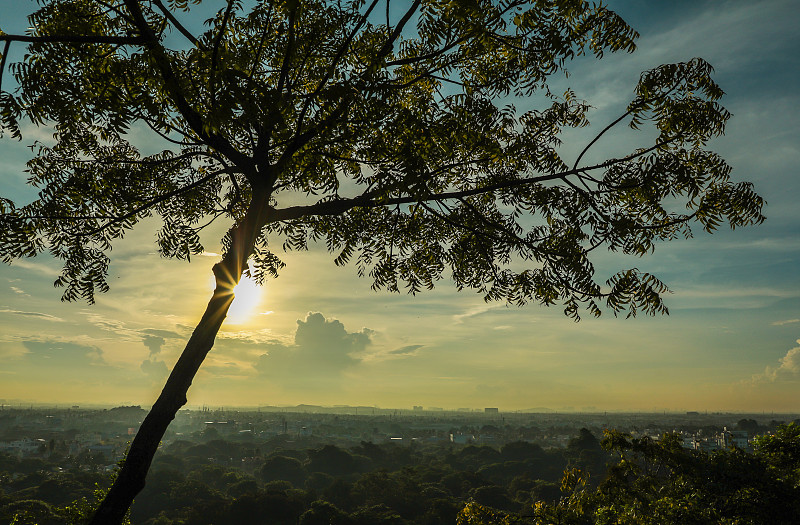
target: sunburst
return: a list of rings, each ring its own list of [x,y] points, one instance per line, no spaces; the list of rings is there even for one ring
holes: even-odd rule
[[[244,275],[234,289],[234,300],[229,309],[226,322],[230,324],[242,324],[250,320],[260,304],[262,299],[263,288],[251,279]]]

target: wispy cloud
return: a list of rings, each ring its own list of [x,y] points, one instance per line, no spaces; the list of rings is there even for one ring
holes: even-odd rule
[[[59,271],[44,264],[23,259],[13,261],[12,266],[18,267],[38,273],[46,276],[55,278],[59,275]]]
[[[790,319],[786,320],[776,321],[770,324],[773,326],[782,326],[790,324],[799,323],[800,323],[800,319]]]
[[[424,347],[424,345],[409,345],[389,351],[386,353],[390,355],[401,356],[408,356],[417,355],[420,349]]]
[[[25,358],[32,362],[43,364],[47,363],[55,367],[77,368],[88,365],[108,366],[104,359],[102,349],[96,346],[70,342],[65,342],[52,339],[44,339],[40,340],[33,339],[22,342],[27,351]]]
[[[466,319],[480,315],[485,313],[493,309],[499,308],[500,306],[493,304],[480,304],[482,305],[477,305],[470,308],[465,312],[460,314],[456,314],[452,316],[453,320],[457,323],[462,323]]]
[[[55,322],[64,322],[64,319],[49,314],[38,312],[33,312],[16,310],[8,309],[0,309],[0,313],[7,313],[21,316],[37,318],[43,320]]]

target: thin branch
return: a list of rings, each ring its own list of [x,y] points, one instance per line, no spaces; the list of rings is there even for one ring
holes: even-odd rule
[[[613,165],[629,161],[642,156],[674,139],[674,138],[622,158],[612,159],[599,164],[579,168],[551,174],[503,181],[481,187],[464,190],[431,194],[422,199],[418,196],[403,196],[391,198],[378,198],[383,191],[376,189],[353,198],[332,200],[319,202],[311,205],[297,206],[274,210],[273,222],[290,220],[312,215],[336,215],[357,207],[371,208],[392,205],[413,203],[423,201],[440,201],[461,198],[493,192],[499,190],[559,179],[564,180],[568,177],[586,171],[606,168]]]
[[[667,97],[671,92],[677,88],[681,81],[685,80],[685,74],[668,90],[659,96],[651,100],[642,99],[633,105],[622,115],[608,125],[595,136],[593,140],[588,143],[581,152],[573,165],[573,169],[576,167],[584,155],[604,134],[621,121],[632,113],[647,101],[651,103]]]
[[[9,213],[0,214],[3,219],[12,218],[16,218],[26,220],[63,220],[68,221],[72,220],[77,221],[95,220],[102,219],[114,219],[117,217],[113,215],[32,215],[24,215]]]
[[[578,156],[575,161],[573,165],[573,169],[575,169],[582,158],[587,151],[608,131],[621,121],[628,116],[633,112],[634,108],[631,108],[619,117],[609,124],[594,137],[584,148]]]
[[[120,164],[127,164],[143,166],[151,166],[179,161],[190,157],[207,155],[207,153],[200,151],[195,151],[168,158],[155,160],[142,159],[138,160],[120,159],[100,159],[96,158],[92,160],[82,159],[72,159],[61,157],[57,157],[53,159],[58,162],[62,162],[80,164],[91,164],[98,163],[107,165]]]
[[[327,83],[345,52],[349,47],[352,40],[377,4],[379,0],[374,0],[342,44],[329,68],[310,97],[306,99],[298,118],[295,130],[295,135],[291,143],[282,154],[278,162],[280,164],[287,162],[288,158],[331,123],[339,118],[348,108],[350,101],[348,100],[342,103],[320,124],[313,127],[305,132],[301,133],[307,112],[312,102]],[[391,52],[394,44],[406,24],[418,7],[422,0],[415,0],[404,15],[393,32],[378,52],[375,58],[378,61]]]
[[[101,0],[95,0],[95,2],[101,5],[107,9],[107,12],[111,12],[115,13],[118,17],[127,21],[130,23],[132,22],[125,12],[117,7],[106,2]]]
[[[2,80],[5,69],[6,64],[10,46],[12,40],[6,40],[4,46],[2,57],[0,60],[0,92],[2,92]]]
[[[228,4],[224,13],[222,23],[219,31],[215,39],[213,46],[209,77],[211,107],[213,108],[216,104],[216,88],[215,75],[217,64],[219,48],[227,26],[234,4],[234,0],[228,0]]]
[[[386,67],[413,64],[430,59],[439,57],[458,45],[465,42],[467,38],[462,38],[444,46],[438,50],[432,51],[426,54],[387,61]]]
[[[101,43],[123,45],[141,45],[145,44],[147,39],[143,36],[117,36],[95,35],[42,35],[38,36],[22,35],[0,34],[0,41],[16,41],[34,43],[92,43],[99,44]]]
[[[163,139],[169,142],[182,147],[191,146],[207,146],[206,144],[192,140],[185,142],[176,140],[170,137],[155,126],[149,118],[139,112],[132,114],[146,123],[148,127]],[[170,128],[181,135],[187,140],[191,137],[189,134],[167,123],[162,123],[165,127]]]
[[[219,151],[233,162],[242,167],[251,167],[250,159],[235,149],[226,138],[216,133],[208,132],[202,117],[188,102],[183,94],[179,80],[170,63],[169,56],[150,27],[141,10],[139,3],[135,0],[123,0],[134,19],[136,27],[140,33],[146,47],[151,52],[156,66],[161,74],[165,88],[173,104],[195,134],[209,146]]]
[[[330,66],[309,98],[306,99],[297,122],[297,134],[302,127],[307,111],[312,100],[320,93],[331,77],[338,66],[340,61],[343,57],[358,32],[366,21],[373,10],[377,5],[380,0],[374,0],[365,12],[342,43],[330,64]]]
[[[182,25],[172,13],[171,11],[164,6],[161,0],[152,0],[174,27],[190,41],[196,48],[202,48],[202,45],[191,32]]]
[[[277,87],[277,90],[279,97],[282,92],[289,72],[289,66],[295,43],[295,28],[297,12],[299,8],[299,1],[292,8],[289,12],[287,46],[283,59]]]
[[[205,183],[222,174],[228,173],[230,169],[224,169],[209,174],[202,178],[192,183],[180,188],[168,192],[137,207],[131,211],[115,218],[83,235],[88,236],[94,235],[111,226],[134,216],[152,207],[173,197],[200,186]]]
[[[270,29],[272,18],[272,10],[274,4],[270,4],[270,7],[267,13],[265,26],[261,36],[258,48],[253,60],[253,64],[250,69],[248,76],[248,91],[252,91],[252,81],[253,77],[257,71],[260,64],[261,58],[266,41],[267,35]]]
[[[397,39],[402,32],[406,24],[417,10],[422,0],[414,0],[414,3],[409,8],[394,29],[390,36],[378,52],[376,58],[379,60],[391,52]]]
[[[210,225],[217,219],[225,213],[226,213],[226,210],[221,210],[216,213],[213,216],[208,222],[200,226],[191,228],[196,232],[198,232],[204,229]]]

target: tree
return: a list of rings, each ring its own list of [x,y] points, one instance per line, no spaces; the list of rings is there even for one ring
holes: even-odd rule
[[[647,436],[636,438],[611,429],[605,433],[602,446],[617,457],[595,489],[580,469],[565,470],[561,485],[561,495],[548,501],[536,501],[520,514],[507,512],[485,501],[471,501],[460,511],[457,523],[477,525],[523,523],[534,524],[614,524],[627,523],[660,525],[706,523],[794,523],[799,511],[798,486],[770,461],[774,459],[769,451],[759,450],[754,455],[737,449],[715,451],[711,453],[684,449],[677,434],[665,434],[656,441]],[[786,429],[771,442],[782,449],[784,459],[797,464],[796,449],[785,445],[793,439],[791,429]]]
[[[779,425],[774,434],[758,436],[754,441],[756,455],[764,459],[770,467],[778,471],[781,477],[793,481],[796,487],[800,487],[800,424],[794,422]]]
[[[690,235],[692,222],[710,232],[726,221],[733,228],[763,221],[762,202],[749,183],[732,183],[728,164],[704,145],[723,130],[729,114],[717,101],[724,93],[710,77],[711,66],[699,58],[644,72],[621,116],[600,130],[571,163],[558,154],[562,128],[586,126],[589,105],[571,92],[552,94],[547,81],[577,55],[634,50],[637,33],[608,8],[580,0],[415,0],[400,4],[377,0],[228,0],[202,34],[192,34],[181,22],[189,0],[42,0],[25,35],[0,34],[5,43],[0,70],[8,68],[17,85],[0,93],[0,120],[4,134],[21,140],[23,122],[53,130],[53,144],[36,143],[27,170],[40,195],[27,205],[0,198],[0,255],[5,262],[47,251],[65,263],[56,284],[64,287],[63,299],[93,301],[94,293],[106,291],[110,247],[145,217],[160,216],[159,249],[164,256],[188,260],[202,250],[198,232],[220,217],[230,222],[221,260],[212,267],[217,286],[200,321],[133,442],[119,475],[92,523],[118,522],[142,486],[158,442],[181,405],[195,374],[212,345],[233,298],[233,288],[244,272],[259,281],[276,276],[283,265],[273,248],[305,249],[309,242],[325,242],[337,265],[353,261],[360,275],[369,274],[375,288],[414,293],[434,286],[448,268],[456,287],[477,289],[489,300],[562,306],[576,320],[584,307],[590,313],[667,313],[660,295],[668,289],[656,277],[631,268],[598,280],[589,256],[600,247],[638,256],[652,251],[656,242]],[[623,156],[594,163],[581,162],[604,135],[627,122],[631,127],[653,126],[655,139]],[[127,132],[132,128],[148,130],[163,141],[164,151],[143,155]],[[21,62],[6,64],[12,42],[28,45]],[[517,111],[510,98],[536,97],[539,108]]]

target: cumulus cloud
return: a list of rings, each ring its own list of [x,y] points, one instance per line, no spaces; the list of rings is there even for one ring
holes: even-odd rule
[[[166,341],[162,337],[144,334],[143,338],[143,342],[145,346],[149,349],[151,357],[156,356],[160,353],[162,347]]]
[[[800,346],[790,349],[784,357],[780,358],[778,366],[767,366],[764,372],[753,377],[753,382],[772,382],[776,381],[796,379],[800,377]],[[796,342],[800,345],[800,338]]]
[[[153,329],[142,329],[140,332],[143,343],[150,352],[148,358],[141,363],[140,368],[143,373],[155,381],[159,381],[165,378],[168,373],[168,368],[165,361],[157,359],[167,339],[182,338],[181,334],[169,330]]]
[[[168,367],[164,361],[151,358],[145,360],[141,363],[140,368],[145,375],[155,382],[159,382],[167,376],[168,372]]]
[[[772,323],[770,323],[774,326],[782,326],[790,324],[799,323],[800,323],[800,319],[790,319],[786,320],[776,321]]]
[[[161,351],[162,346],[166,343],[166,339],[183,339],[182,335],[172,331],[156,329],[144,329],[139,331],[142,337],[144,346],[149,349],[151,358],[157,356]]]
[[[366,328],[356,332],[348,332],[340,321],[333,319],[327,319],[320,313],[309,313],[304,321],[298,320],[293,344],[285,344],[277,342],[265,343],[262,348],[267,351],[259,357],[255,367],[260,374],[286,386],[329,385],[338,381],[345,370],[361,361],[358,356],[372,343],[371,338],[374,332]]]

